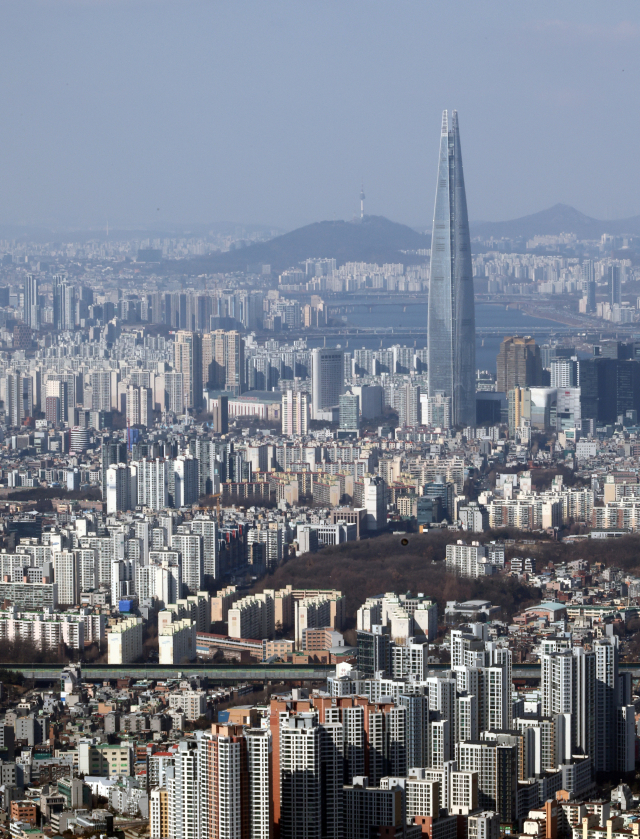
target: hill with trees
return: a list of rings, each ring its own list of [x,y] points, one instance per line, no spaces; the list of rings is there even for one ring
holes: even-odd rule
[[[515,579],[501,575],[474,580],[459,577],[445,571],[446,546],[462,535],[448,531],[433,531],[427,534],[384,535],[377,538],[346,543],[290,559],[256,587],[256,591],[266,588],[282,588],[289,584],[296,588],[334,588],[343,592],[347,599],[347,613],[352,627],[356,610],[369,597],[392,591],[398,593],[408,592],[422,593],[438,601],[440,618],[444,615],[445,603],[453,600],[486,599],[502,608],[501,619],[508,619],[524,608],[540,599],[540,592]]]
[[[207,273],[245,271],[252,266],[270,265],[272,270],[278,272],[297,265],[309,258],[335,258],[339,266],[347,262],[392,263],[416,264],[425,261],[423,256],[402,253],[406,251],[429,249],[431,237],[402,224],[396,223],[380,216],[367,216],[351,221],[338,220],[313,223],[267,241],[238,249],[196,258],[188,262],[180,261],[175,264],[175,270],[182,272],[187,264],[194,273]],[[164,266],[171,271],[171,262]]]

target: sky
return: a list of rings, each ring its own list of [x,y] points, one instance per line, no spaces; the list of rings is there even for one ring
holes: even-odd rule
[[[1,0],[0,23],[0,224],[65,227],[190,225],[229,221],[270,225],[286,229],[325,219],[348,219],[358,212],[361,184],[366,192],[366,212],[427,229],[431,225],[442,109],[458,109],[470,219],[504,221],[565,202],[594,217],[608,219],[640,214],[640,107],[640,5],[637,0],[595,1],[431,0],[169,0]]]

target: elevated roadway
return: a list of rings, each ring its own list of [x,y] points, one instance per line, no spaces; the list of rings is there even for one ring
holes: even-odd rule
[[[83,680],[95,682],[123,679],[145,680],[162,680],[204,676],[215,682],[225,684],[248,682],[285,682],[289,681],[304,682],[320,682],[335,674],[335,665],[254,664],[239,665],[233,664],[197,664],[170,666],[155,664],[110,665],[106,664],[82,664]],[[47,682],[59,681],[64,666],[55,664],[0,664],[0,681],[3,681],[3,674],[9,671],[21,673],[25,679]],[[512,672],[513,679],[541,680],[541,667],[539,663],[514,664]],[[640,662],[620,662],[618,671],[631,673],[632,678],[640,679]],[[430,670],[435,674],[449,669],[448,664],[430,665]]]
[[[293,665],[287,664],[265,665],[222,665],[197,664],[173,666],[154,664],[109,665],[101,664],[82,664],[82,680],[96,682],[123,679],[141,680],[145,679],[162,680],[204,676],[215,682],[228,683],[279,681],[298,681],[305,682],[322,681],[335,674],[335,665]],[[4,672],[10,671],[19,672],[27,679],[38,681],[54,682],[59,680],[64,666],[53,664],[1,664],[0,669],[0,681]]]

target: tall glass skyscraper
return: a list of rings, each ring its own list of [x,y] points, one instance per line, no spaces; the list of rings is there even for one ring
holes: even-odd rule
[[[457,113],[453,110],[450,127],[446,110],[443,115],[431,248],[430,281],[428,317],[428,385],[430,398],[440,394],[452,398],[452,420],[455,425],[476,425],[475,394],[475,327],[474,296],[470,239]]]

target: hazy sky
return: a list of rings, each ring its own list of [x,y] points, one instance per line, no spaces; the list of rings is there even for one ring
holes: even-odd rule
[[[2,0],[0,16],[0,223],[92,225],[197,223],[229,220],[292,227],[320,219],[349,218],[359,209],[359,189],[363,178],[369,212],[414,225],[431,225],[442,108],[458,109],[470,218],[492,220],[511,218],[564,202],[600,219],[640,214],[640,3],[624,1],[402,0],[250,0]]]

